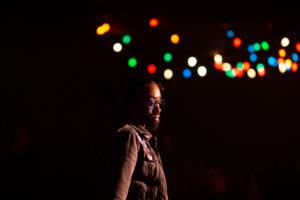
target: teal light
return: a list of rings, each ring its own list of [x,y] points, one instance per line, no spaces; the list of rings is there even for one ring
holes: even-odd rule
[[[131,41],[131,36],[129,35],[124,35],[122,39],[122,42],[125,44],[129,44]]]
[[[166,62],[170,62],[171,61],[173,57],[171,53],[168,52],[164,54],[164,61]]]

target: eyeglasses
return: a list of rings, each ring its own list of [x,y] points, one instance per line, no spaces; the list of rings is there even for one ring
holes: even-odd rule
[[[150,100],[148,104],[148,108],[149,110],[153,110],[157,104],[159,105],[160,109],[164,109],[163,108],[165,105],[165,100],[163,99],[159,99],[161,100]]]

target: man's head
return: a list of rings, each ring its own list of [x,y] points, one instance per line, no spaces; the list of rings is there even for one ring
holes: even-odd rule
[[[148,79],[142,79],[135,83],[134,87],[133,85],[134,97],[135,101],[134,105],[135,109],[135,116],[137,120],[137,122],[141,124],[139,125],[144,125],[147,129],[151,130],[155,130],[157,129],[160,122],[160,118],[161,110],[162,109],[164,105],[164,101],[162,98],[161,91],[162,89],[160,85],[153,81]]]

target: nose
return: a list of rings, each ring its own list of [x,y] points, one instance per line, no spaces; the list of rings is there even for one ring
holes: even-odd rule
[[[159,103],[155,103],[153,111],[155,113],[160,113],[161,111],[161,109]]]

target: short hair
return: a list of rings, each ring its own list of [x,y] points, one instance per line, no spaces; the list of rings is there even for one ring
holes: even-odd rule
[[[136,102],[136,101],[140,96],[144,90],[147,86],[153,83],[157,84],[161,92],[165,89],[164,88],[160,82],[153,80],[155,79],[151,79],[147,76],[138,74],[133,74],[135,75],[130,76],[128,82],[128,96],[131,101]]]

